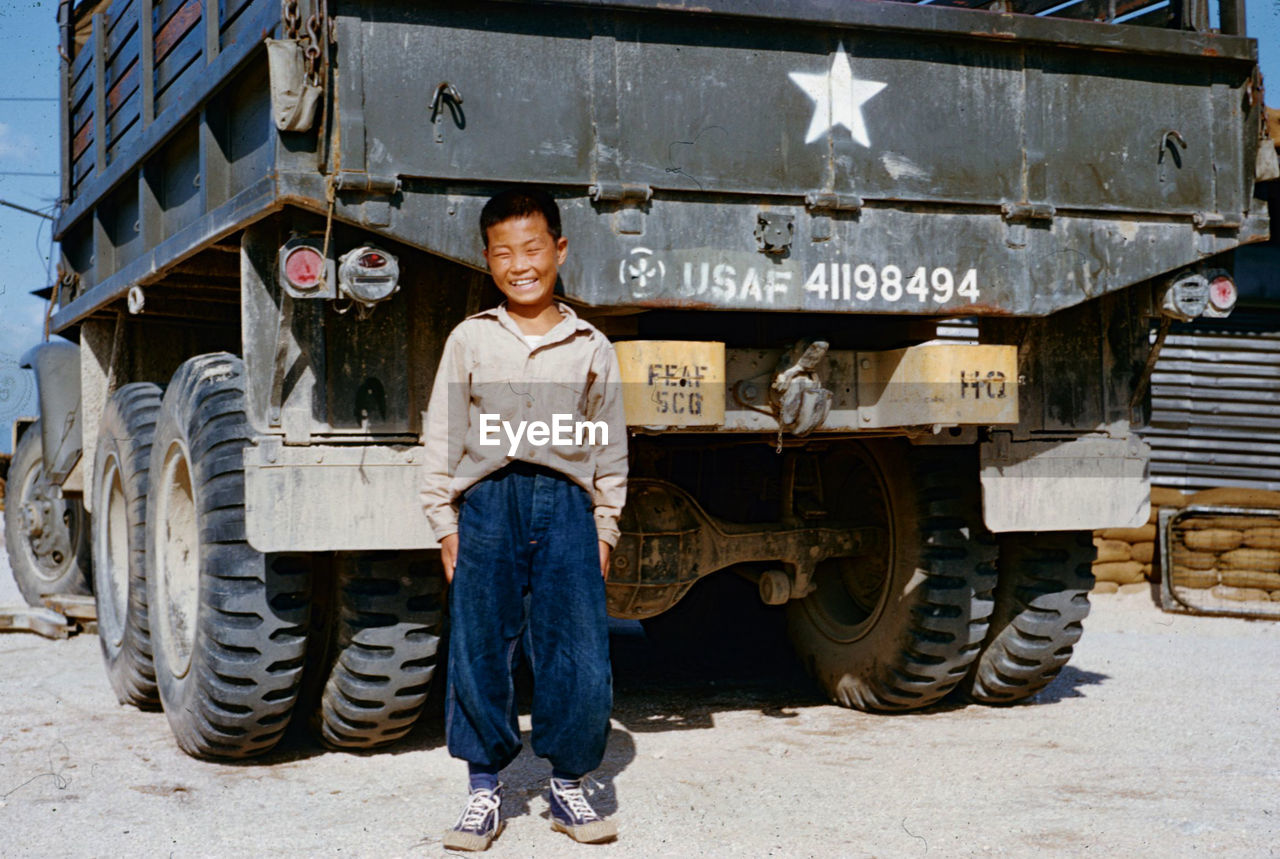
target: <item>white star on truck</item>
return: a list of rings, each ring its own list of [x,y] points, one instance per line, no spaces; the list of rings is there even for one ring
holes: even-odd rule
[[[814,101],[814,112],[805,140],[806,144],[814,142],[835,126],[843,126],[849,130],[854,141],[866,147],[871,145],[862,114],[862,106],[884,88],[887,83],[857,79],[853,75],[848,57],[841,43],[828,71],[823,73],[792,72],[788,77]]]

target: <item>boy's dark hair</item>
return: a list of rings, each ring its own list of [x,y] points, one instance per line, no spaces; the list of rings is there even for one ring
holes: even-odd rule
[[[539,214],[543,216],[553,239],[558,240],[561,236],[561,219],[558,205],[548,192],[538,188],[509,188],[495,195],[487,201],[482,210],[480,218],[480,228],[485,248],[489,245],[488,232],[491,227],[508,220]]]

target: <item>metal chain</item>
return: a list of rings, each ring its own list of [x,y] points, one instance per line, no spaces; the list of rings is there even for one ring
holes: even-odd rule
[[[306,31],[301,40],[304,48],[304,54],[306,61],[308,83],[314,86],[319,86],[322,79],[321,68],[322,51],[320,47],[323,43],[321,18],[313,12],[308,18],[306,24]]]
[[[290,39],[298,39],[300,28],[302,21],[299,11],[297,0],[283,0],[283,11],[284,35]]]
[[[325,41],[322,35],[324,27],[323,12],[314,12],[307,17],[304,25],[297,0],[283,0],[283,15],[284,35],[289,39],[298,41],[303,50],[306,66],[306,78],[309,85],[320,86],[322,79],[322,45]]]

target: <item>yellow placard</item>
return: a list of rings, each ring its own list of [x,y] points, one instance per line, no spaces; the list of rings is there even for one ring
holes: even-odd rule
[[[1018,423],[1017,368],[1017,347],[1012,345],[923,344],[905,349],[857,353],[857,402],[863,428],[927,424],[1014,424]]]
[[[614,343],[622,374],[624,403],[628,425],[660,427],[681,426],[715,426],[724,424],[725,390],[725,347],[722,342],[674,341],[627,341]]]

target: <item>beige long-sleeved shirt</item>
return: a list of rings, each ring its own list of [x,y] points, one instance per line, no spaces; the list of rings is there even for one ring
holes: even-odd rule
[[[457,498],[476,482],[514,460],[540,464],[563,473],[591,493],[598,538],[612,546],[619,537],[617,521],[625,502],[627,466],[626,426],[618,361],[610,341],[567,305],[556,302],[564,318],[532,345],[502,305],[473,315],[454,328],[446,342],[426,413],[424,470],[421,497],[429,522],[438,540],[457,532]]]

